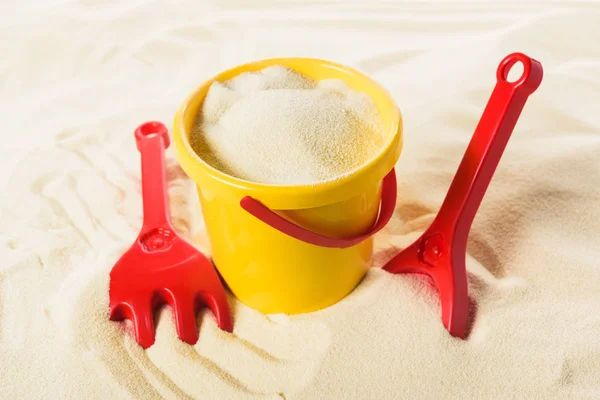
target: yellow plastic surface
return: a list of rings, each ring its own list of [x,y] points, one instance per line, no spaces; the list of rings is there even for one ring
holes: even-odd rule
[[[176,154],[182,169],[196,182],[203,214],[212,248],[214,262],[233,294],[247,305],[264,313],[280,313],[295,314],[318,310],[333,304],[345,297],[360,282],[370,265],[373,249],[373,240],[369,239],[355,246],[344,249],[323,248],[298,241],[268,226],[247,213],[240,207],[239,201],[248,194],[298,224],[319,233],[337,237],[350,237],[367,231],[374,223],[378,212],[382,178],[395,166],[402,148],[402,119],[399,111],[391,97],[381,86],[360,72],[328,61],[306,58],[278,58],[253,62],[225,71],[201,85],[185,101],[175,116],[173,135]],[[198,111],[211,84],[215,81],[225,81],[244,72],[259,70],[272,65],[283,65],[319,80],[333,78],[341,79],[354,89],[364,92],[374,100],[383,122],[384,144],[378,154],[360,167],[336,180],[313,185],[279,186],[246,181],[223,173],[203,161],[192,149],[189,139]]]

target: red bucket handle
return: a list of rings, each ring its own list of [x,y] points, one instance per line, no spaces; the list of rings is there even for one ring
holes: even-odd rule
[[[282,217],[255,199],[249,196],[242,198],[240,202],[241,207],[249,213],[266,224],[279,231],[289,236],[306,243],[322,247],[333,248],[347,248],[362,242],[382,229],[389,221],[394,213],[397,196],[397,185],[395,171],[393,168],[383,179],[382,184],[381,202],[377,221],[367,233],[351,238],[335,238],[319,234],[304,228]]]

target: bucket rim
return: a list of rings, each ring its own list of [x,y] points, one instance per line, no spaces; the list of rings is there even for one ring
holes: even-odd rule
[[[307,57],[278,57],[251,61],[220,72],[196,87],[186,98],[177,111],[174,118],[173,140],[177,159],[184,172],[198,185],[200,190],[206,185],[219,186],[218,194],[224,197],[234,197],[237,201],[246,196],[251,196],[270,208],[277,210],[290,210],[317,207],[345,200],[362,192],[376,182],[380,182],[395,165],[400,155],[403,145],[403,121],[401,113],[390,94],[384,87],[361,71],[332,61]],[[205,161],[193,150],[189,138],[191,133],[186,130],[186,121],[191,117],[195,118],[210,86],[213,82],[227,80],[244,72],[257,71],[272,65],[281,65],[294,69],[294,65],[315,66],[336,70],[340,75],[339,79],[346,81],[343,76],[358,78],[368,85],[379,94],[378,100],[370,96],[380,110],[380,105],[387,105],[392,116],[383,127],[382,132],[389,132],[387,141],[380,147],[379,151],[364,163],[352,170],[336,178],[311,184],[291,185],[283,185],[263,183],[241,179],[223,172],[213,167]]]

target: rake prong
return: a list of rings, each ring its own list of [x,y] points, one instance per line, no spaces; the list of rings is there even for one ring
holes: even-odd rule
[[[201,296],[205,303],[211,310],[215,317],[218,326],[223,330],[229,332],[233,332],[233,323],[226,295],[223,289],[217,291],[213,290],[212,292],[202,292]]]
[[[197,325],[195,300],[193,297],[179,294],[175,295],[174,314],[177,333],[180,339],[186,343],[193,345],[198,341],[198,330]]]
[[[146,302],[140,301],[134,304],[132,308],[134,328],[135,330],[136,341],[145,349],[153,345],[155,341],[155,331],[153,309],[152,311],[150,299]]]
[[[113,321],[122,321],[129,318],[131,315],[131,310],[129,306],[123,303],[117,303],[115,304],[111,304],[109,310],[109,319]]]

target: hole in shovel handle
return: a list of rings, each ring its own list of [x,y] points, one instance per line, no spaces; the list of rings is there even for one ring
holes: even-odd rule
[[[255,199],[249,196],[244,197],[240,202],[241,207],[249,213],[266,224],[295,239],[317,246],[331,248],[347,248],[359,244],[379,231],[388,223],[394,212],[397,195],[397,184],[394,168],[384,178],[382,184],[381,200],[379,212],[377,220],[373,226],[368,232],[361,235],[350,238],[336,238],[322,235],[306,229],[282,217]]]
[[[522,53],[517,53],[508,54],[499,64],[496,75],[498,81],[512,86],[516,89],[517,88],[523,87],[525,91],[531,94],[537,89],[541,82],[543,74],[543,70],[541,64],[536,60]],[[509,73],[512,67],[517,63],[521,63],[523,67],[522,75],[517,79],[513,81],[508,80]]]

